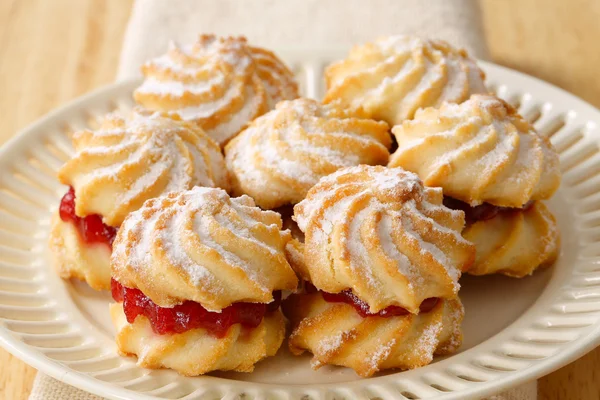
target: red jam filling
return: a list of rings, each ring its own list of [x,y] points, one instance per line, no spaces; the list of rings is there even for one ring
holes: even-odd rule
[[[527,210],[534,202],[528,202],[521,208],[500,207],[487,203],[483,203],[480,205],[474,207],[469,204],[453,198],[445,196],[443,202],[444,205],[449,208],[455,210],[461,210],[465,212],[465,218],[467,223],[474,223],[478,221],[483,221],[491,219],[501,213],[521,211],[522,210]]]
[[[402,307],[398,306],[389,306],[376,313],[371,313],[368,304],[359,298],[349,289],[336,294],[320,291],[310,283],[306,282],[305,285],[305,289],[307,293],[313,293],[319,291],[322,295],[323,299],[328,302],[341,302],[351,305],[364,318],[373,316],[386,317],[401,316],[409,314],[409,311]],[[420,306],[420,312],[425,313],[431,311],[436,306],[439,301],[439,298],[428,298],[423,301]]]
[[[115,280],[111,278],[111,290],[113,299],[118,302],[122,302],[125,315],[129,323],[133,323],[138,315],[143,315],[148,318],[155,333],[160,334],[182,333],[192,329],[201,328],[205,329],[211,334],[219,338],[224,337],[231,326],[239,323],[245,328],[255,328],[259,326],[265,314],[275,311],[279,308],[281,301],[281,291],[273,292],[274,301],[268,304],[256,303],[235,303],[223,309],[220,313],[208,311],[197,302],[186,301],[171,308],[160,307],[138,289],[125,287]]]
[[[112,248],[112,245],[118,229],[104,224],[100,215],[95,214],[84,217],[80,217],[75,214],[75,201],[76,197],[73,187],[70,187],[68,192],[64,195],[61,201],[59,211],[60,217],[62,221],[72,223],[77,229],[82,239],[87,243],[102,243]]]

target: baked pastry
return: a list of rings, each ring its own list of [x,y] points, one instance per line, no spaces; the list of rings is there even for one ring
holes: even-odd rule
[[[458,205],[456,200],[446,199],[445,203],[450,207],[465,210],[467,223],[462,236],[474,243],[477,249],[476,261],[467,273],[474,275],[485,275],[499,273],[509,276],[519,278],[532,274],[538,267],[552,264],[557,258],[560,248],[560,235],[555,218],[545,205],[540,201],[529,202],[524,208],[517,209],[496,207],[486,204],[473,208],[464,203]]]
[[[293,295],[285,300],[284,311],[294,327],[288,345],[295,355],[307,350],[314,354],[313,365],[334,364],[350,367],[364,377],[382,369],[419,367],[430,362],[434,354],[452,351],[460,345],[461,337],[459,326],[463,314],[462,307],[457,298],[459,276],[474,262],[475,247],[460,235],[464,225],[464,212],[447,209],[442,203],[443,197],[440,188],[426,188],[416,175],[398,168],[387,168],[379,166],[357,166],[340,170],[322,179],[309,192],[306,199],[295,206],[294,216],[305,236],[304,263],[298,256],[301,245],[288,248],[288,256],[300,277],[309,282],[305,293]]]
[[[458,278],[472,263],[474,256],[473,245],[461,237],[460,233],[464,226],[464,212],[447,209],[442,203],[443,197],[441,189],[425,187],[416,175],[398,168],[388,168],[377,166],[359,166],[342,169],[322,179],[309,192],[305,199],[294,207],[294,217],[305,236],[305,255],[309,276],[305,277],[318,288],[330,293],[336,293],[351,288],[356,296],[369,305],[371,313],[392,305],[403,307],[416,314],[422,301],[432,297],[454,298],[459,290]]]
[[[142,66],[142,71],[146,79],[134,94],[135,101],[150,110],[176,112],[186,120],[195,121],[221,146],[238,133],[247,123],[271,109],[281,100],[298,98],[298,88],[291,71],[270,51],[248,45],[244,37],[219,38],[214,35],[202,35],[194,45],[180,47],[172,43],[167,54],[149,61]]]
[[[259,207],[270,209],[301,201],[309,190],[320,178],[345,167],[359,164],[376,165],[387,164],[391,139],[386,123],[363,118],[361,112],[341,108],[338,104],[323,105],[314,100],[307,99],[279,102],[276,109],[258,118],[225,147],[226,164],[232,178],[232,190],[235,195],[247,194],[254,198]]]
[[[529,201],[547,199],[556,191],[560,183],[560,176],[558,155],[548,139],[538,134],[530,124],[518,114],[514,108],[499,98],[485,95],[475,95],[462,104],[444,104],[440,109],[428,108],[417,112],[414,119],[395,126],[392,130],[398,142],[398,149],[391,157],[389,166],[405,168],[418,174],[426,185],[442,187],[446,195],[476,206],[485,202],[504,207],[521,207]]]
[[[387,122],[391,125],[400,124],[403,120],[412,118],[417,109],[432,106],[436,107],[445,102],[460,103],[468,99],[471,94],[488,92],[484,83],[485,75],[465,51],[454,48],[444,41],[424,39],[412,36],[393,36],[380,38],[374,42],[354,47],[346,59],[329,66],[325,72],[327,90],[323,101],[341,100],[345,106],[362,106],[369,117]]]
[[[194,124],[182,121],[179,117],[156,113],[148,113],[137,110],[128,118],[113,114],[106,117],[97,131],[85,130],[74,134],[73,139],[75,154],[58,172],[60,182],[71,187],[62,200],[59,211],[53,219],[50,237],[50,246],[58,272],[64,278],[76,278],[84,280],[97,290],[110,288],[110,274],[109,261],[113,238],[126,215],[140,207],[144,201],[170,191],[188,189],[196,185],[230,187],[220,147],[198,127]]]
[[[438,109],[430,108],[418,111],[414,119],[392,128],[399,147],[390,159],[389,167],[400,167],[418,174],[426,185],[442,187],[449,207],[467,212],[467,227],[464,233],[467,238],[478,245],[479,252],[476,264],[469,272],[479,275],[498,272],[513,276],[529,275],[538,266],[553,261],[557,252],[559,238],[555,220],[547,209],[538,201],[550,198],[560,185],[559,157],[548,139],[542,136],[507,103],[493,96],[475,95],[461,105],[445,104]]]
[[[147,201],[142,208],[129,214],[116,236],[111,262],[113,296],[117,303],[111,305],[111,315],[117,331],[116,340],[119,351],[127,355],[136,355],[141,366],[149,368],[171,368],[185,375],[197,375],[216,370],[252,371],[255,363],[268,356],[273,356],[282,343],[285,329],[283,317],[279,308],[280,290],[297,288],[297,279],[286,259],[284,250],[291,237],[290,232],[281,230],[282,220],[278,213],[260,210],[249,196],[230,198],[223,189],[196,187],[187,191],[175,192]]]
[[[288,341],[290,351],[297,356],[307,350],[313,353],[312,367],[316,369],[327,364],[351,367],[359,376],[368,377],[385,369],[414,369],[431,363],[434,355],[445,355],[454,353],[460,346],[462,342],[461,324],[464,316],[464,309],[459,299],[433,299],[423,304],[422,311],[418,314],[403,313],[401,308],[396,313],[388,312],[386,316],[364,314],[361,303],[355,303],[350,300],[328,296],[325,292],[309,289],[309,293],[290,295],[283,303],[284,314],[291,322],[293,329]]]

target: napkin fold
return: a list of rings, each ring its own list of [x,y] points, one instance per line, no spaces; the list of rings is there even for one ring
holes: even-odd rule
[[[485,59],[488,55],[477,2],[473,0],[285,0],[135,0],[124,41],[117,76],[118,81],[139,75],[139,66],[148,59],[164,53],[170,40],[186,43],[195,41],[199,33],[214,33],[218,35],[245,35],[252,44],[272,48],[291,46],[297,48],[309,48],[315,44],[347,47],[373,39],[379,36],[405,33],[440,38],[448,41],[454,45],[465,48],[475,57]],[[34,383],[30,400],[102,400],[100,398],[55,380],[39,372]],[[537,400],[537,385],[535,381],[501,394],[491,397],[490,400]]]

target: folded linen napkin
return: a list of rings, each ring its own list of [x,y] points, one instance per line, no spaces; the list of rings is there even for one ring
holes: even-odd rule
[[[487,51],[477,4],[475,0],[347,0],[181,0],[136,0],[125,36],[117,77],[120,80],[139,75],[139,67],[146,59],[164,53],[170,40],[186,43],[194,41],[200,33],[214,33],[220,35],[245,35],[252,44],[272,48],[280,48],[292,44],[299,48],[310,48],[314,43],[347,47],[384,35],[408,33],[445,39],[455,45],[466,48],[474,57],[486,59]],[[101,398],[59,382],[41,373],[36,378],[29,400],[96,400]],[[495,400],[534,400],[538,397],[536,381],[491,398]]]

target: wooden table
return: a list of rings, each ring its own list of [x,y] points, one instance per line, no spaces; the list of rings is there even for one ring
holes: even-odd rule
[[[25,126],[52,109],[71,99],[113,80],[125,27],[130,11],[132,0],[0,0],[0,137],[1,144]],[[532,74],[555,84],[600,107],[600,80],[597,75],[600,71],[600,0],[482,0],[480,4],[485,28],[493,61]],[[600,348],[586,356],[539,381],[541,399],[600,399]],[[28,397],[36,371],[0,349],[0,399],[20,400]]]

